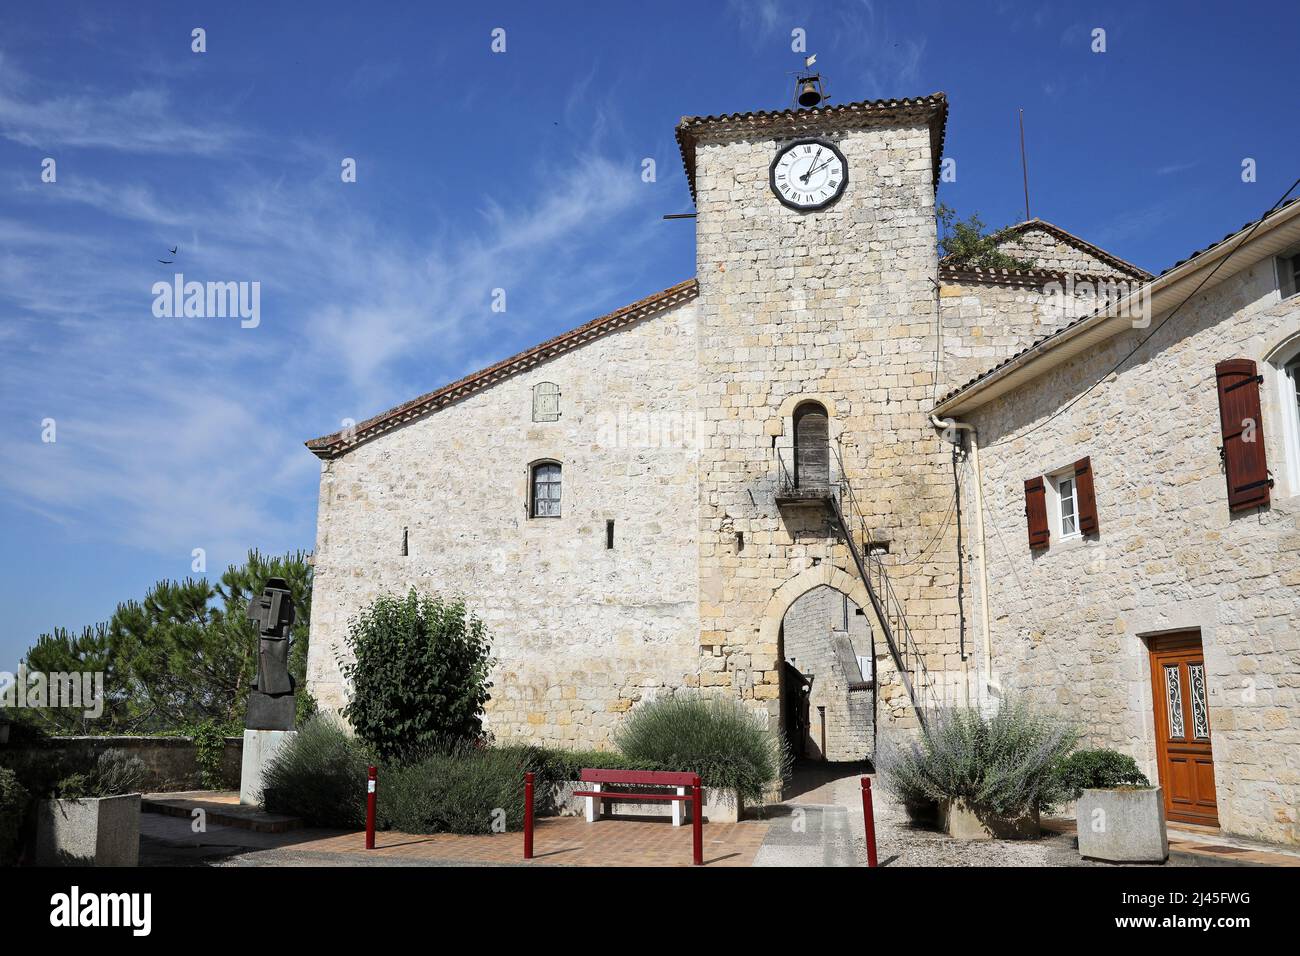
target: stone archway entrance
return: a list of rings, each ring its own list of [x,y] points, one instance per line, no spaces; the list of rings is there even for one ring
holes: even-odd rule
[[[861,581],[829,563],[809,569],[787,582],[772,598],[760,628],[764,643],[771,642],[777,648],[779,697],[771,714],[784,734],[795,757],[813,761],[849,762],[875,758],[875,653],[868,597]]]

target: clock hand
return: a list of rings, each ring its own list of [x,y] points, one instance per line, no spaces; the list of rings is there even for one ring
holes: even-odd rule
[[[814,170],[811,167],[816,165],[817,160],[819,157],[822,150],[821,150],[820,146],[810,162],[810,170],[800,177],[800,178],[803,183],[807,184],[809,178]]]
[[[801,179],[806,183],[808,178],[814,173],[824,168],[830,164],[833,160],[829,159],[816,169],[810,169],[809,172]]]

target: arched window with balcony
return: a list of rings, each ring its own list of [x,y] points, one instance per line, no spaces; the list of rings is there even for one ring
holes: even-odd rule
[[[800,489],[825,488],[830,485],[829,419],[826,408],[817,402],[810,401],[799,404],[794,411],[793,418],[794,478],[796,487]]]

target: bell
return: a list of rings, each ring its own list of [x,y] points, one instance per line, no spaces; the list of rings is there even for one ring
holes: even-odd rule
[[[822,99],[822,95],[815,83],[811,80],[806,80],[803,84],[797,99],[798,104],[802,107],[809,108],[814,107],[820,103]]]

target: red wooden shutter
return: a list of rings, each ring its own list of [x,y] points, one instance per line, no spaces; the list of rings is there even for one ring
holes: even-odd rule
[[[1040,549],[1048,546],[1050,535],[1047,517],[1044,477],[1039,476],[1025,482],[1026,515],[1028,520],[1028,529],[1029,545],[1031,549]]]
[[[1222,437],[1221,455],[1225,471],[1230,511],[1235,512],[1253,509],[1269,503],[1272,481],[1268,473],[1263,431],[1259,387],[1260,380],[1253,359],[1229,359],[1216,364],[1216,374]]]
[[[1082,535],[1096,534],[1098,530],[1098,520],[1095,497],[1093,477],[1089,456],[1075,462],[1074,467],[1079,529]]]

